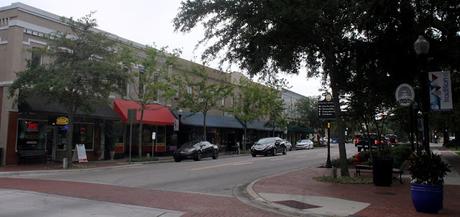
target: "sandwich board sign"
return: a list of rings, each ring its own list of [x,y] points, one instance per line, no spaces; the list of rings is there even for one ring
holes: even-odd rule
[[[76,144],[76,149],[73,156],[73,161],[77,161],[77,159],[79,163],[88,162],[86,152],[85,145],[83,144]]]

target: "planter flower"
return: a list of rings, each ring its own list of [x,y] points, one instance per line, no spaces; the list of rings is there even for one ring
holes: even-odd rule
[[[443,188],[444,178],[450,170],[448,164],[442,161],[441,157],[437,154],[424,152],[420,154],[413,154],[409,159],[409,171],[412,177],[411,188],[411,193],[413,204],[418,212],[432,213],[436,213],[443,208]]]

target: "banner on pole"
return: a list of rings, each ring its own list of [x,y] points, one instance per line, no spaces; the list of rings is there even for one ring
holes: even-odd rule
[[[439,71],[435,72],[429,72],[430,96],[430,105],[431,111],[440,111],[451,110],[453,109],[452,94],[451,83],[450,72],[444,71]]]

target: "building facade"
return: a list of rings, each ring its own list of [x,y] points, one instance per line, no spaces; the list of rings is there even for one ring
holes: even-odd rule
[[[59,120],[67,115],[63,106],[56,103],[49,103],[47,99],[37,93],[21,100],[21,103],[15,103],[9,95],[9,88],[16,78],[16,73],[25,70],[29,61],[41,64],[49,60],[34,53],[32,48],[39,47],[46,47],[48,43],[47,38],[57,32],[66,32],[68,26],[62,21],[60,16],[20,3],[15,3],[8,6],[0,7],[0,158],[2,164],[15,164],[32,156],[38,156],[43,157],[43,161],[61,161],[65,154],[65,149],[68,145],[66,135],[68,128],[65,124],[59,124]],[[129,139],[128,128],[128,109],[139,110],[139,105],[136,101],[136,83],[127,83],[126,92],[121,94],[112,94],[108,103],[94,104],[92,113],[77,112],[73,134],[74,141],[69,145],[84,144],[87,154],[88,160],[99,160],[109,158],[109,152],[114,151],[120,156],[126,155],[128,148],[128,140],[132,139],[133,147],[133,154],[137,154],[139,139],[138,135],[139,131],[138,124],[134,126],[133,137]],[[188,108],[179,108],[175,100],[160,98],[150,101],[142,121],[144,125],[142,132],[143,144],[141,149],[144,154],[151,152],[158,154],[172,154],[181,143],[198,138],[203,134],[203,115],[199,113],[191,113]],[[207,140],[219,145],[223,151],[231,151],[236,143],[242,143],[243,127],[242,123],[227,110],[234,106],[234,94],[222,99],[219,103],[219,107],[224,109],[211,109],[207,114]],[[186,75],[194,79],[199,79],[194,72],[194,68],[204,66],[182,59],[178,58],[177,63],[168,73],[179,75]],[[222,72],[208,67],[204,67],[209,77],[209,83],[234,84],[235,74]],[[255,121],[247,126],[253,140],[262,137],[273,135],[272,129],[265,127],[264,121]],[[131,46],[142,57],[146,47],[141,44],[122,38],[113,34],[104,32],[112,39],[119,43]],[[139,111],[136,115],[137,122],[141,122]],[[286,96],[293,97],[299,95],[292,92]],[[152,140],[151,134],[156,132],[156,139]],[[282,131],[276,134],[281,135]]]
[[[67,139],[66,135],[67,127],[56,124],[57,119],[66,115],[62,105],[50,103],[38,93],[26,99],[22,99],[20,104],[16,104],[9,96],[9,87],[16,78],[16,73],[25,70],[28,60],[41,64],[47,60],[43,57],[34,55],[33,48],[48,46],[47,37],[58,32],[65,32],[69,29],[62,21],[60,16],[20,3],[15,3],[8,6],[0,7],[0,144],[2,164],[14,164],[29,156],[43,156],[44,160],[60,160],[64,156]],[[114,149],[121,154],[126,153],[128,144],[126,118],[127,109],[138,109],[133,89],[137,85],[128,83],[125,94],[111,96],[111,103],[95,105],[92,113],[77,112],[73,135],[74,139],[73,144],[85,144],[88,160],[106,159],[108,149]],[[174,128],[177,117],[172,110],[187,110],[187,108],[178,108],[174,101],[160,98],[150,103],[147,107],[156,107],[147,112],[142,121],[145,126],[142,133],[144,143],[142,149],[144,154],[151,150],[160,153],[170,153],[176,149],[178,144],[177,133]],[[232,128],[223,124],[209,128],[210,135],[215,137],[209,139],[221,144],[235,143],[240,126]],[[192,67],[203,67],[198,64],[178,58],[178,64],[172,69],[171,73],[180,74],[187,74],[194,79]],[[229,83],[229,75],[220,71],[205,67],[211,82]],[[128,44],[141,56],[145,46],[106,32],[107,36],[119,43]],[[197,126],[197,121],[190,125],[186,120],[181,125],[192,133],[199,130],[203,126]],[[212,108],[207,115],[216,119],[224,117],[224,112]],[[133,136],[133,151],[135,155],[139,141],[137,136]],[[222,106],[231,106],[231,98],[222,99]],[[151,136],[152,132],[156,132],[156,140],[152,141]],[[224,128],[229,130],[218,133],[217,128]],[[184,135],[185,138],[197,137],[193,135]],[[134,135],[138,135],[137,129],[135,126]]]

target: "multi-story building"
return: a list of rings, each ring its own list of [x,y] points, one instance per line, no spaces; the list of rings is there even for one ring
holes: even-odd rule
[[[0,156],[4,164],[16,164],[22,156],[33,155],[43,155],[52,160],[59,160],[63,157],[67,139],[65,126],[56,126],[51,124],[57,117],[65,115],[65,111],[60,104],[50,103],[38,93],[26,99],[22,99],[23,103],[16,105],[8,95],[8,89],[16,78],[16,73],[26,69],[27,60],[35,61],[39,64],[47,60],[33,53],[33,48],[47,46],[49,36],[57,32],[66,32],[68,26],[62,21],[60,16],[20,3],[15,3],[8,6],[0,7],[0,148],[3,152]],[[126,152],[127,137],[126,132],[127,110],[131,108],[139,108],[134,91],[136,84],[127,84],[126,94],[118,95],[114,94],[111,98],[112,103],[95,105],[91,113],[78,112],[76,117],[73,143],[84,143],[89,160],[101,159],[107,157],[104,153],[115,144],[117,151]],[[154,130],[156,133],[155,152],[166,153],[174,151],[178,143],[196,137],[202,127],[203,117],[198,113],[189,113],[186,108],[181,108],[185,112],[171,111],[178,109],[173,100],[158,99],[151,102],[148,107],[153,109],[145,111],[143,122],[145,126],[143,131],[144,153],[152,150],[153,142],[150,135]],[[224,112],[217,109],[211,109],[208,114],[208,139],[224,147],[235,143],[240,136],[238,131],[243,127],[233,116],[223,117]],[[187,73],[190,77],[194,77],[192,68],[201,66],[195,63],[179,58],[171,73]],[[209,82],[229,83],[230,75],[210,68],[205,68],[209,75]],[[112,39],[119,43],[129,45],[142,55],[144,45],[104,32]],[[180,116],[180,135],[177,140],[177,132],[173,127]],[[231,106],[232,101],[230,97],[221,100],[222,106]],[[133,144],[137,146],[137,136],[133,136]]]

